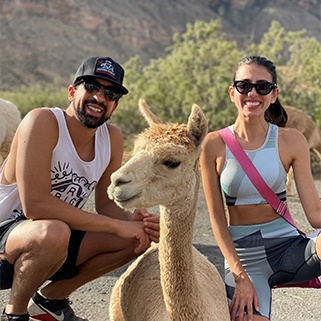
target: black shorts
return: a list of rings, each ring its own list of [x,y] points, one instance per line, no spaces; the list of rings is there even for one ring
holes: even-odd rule
[[[68,251],[68,255],[66,260],[59,270],[51,277],[48,279],[51,280],[56,281],[64,279],[70,279],[79,274],[76,264],[77,259],[79,251],[80,245],[86,232],[77,230],[71,230],[71,235],[69,243]],[[6,242],[11,231],[18,225],[27,219],[19,217],[5,221],[0,224],[0,253],[4,253],[5,247]],[[0,290],[11,288],[14,274],[14,266],[5,260],[0,258]]]

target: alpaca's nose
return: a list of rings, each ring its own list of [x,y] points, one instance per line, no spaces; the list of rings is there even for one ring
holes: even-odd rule
[[[112,184],[116,187],[122,186],[122,185],[130,183],[131,181],[130,177],[128,175],[124,176],[124,175],[118,172],[114,172],[111,176],[111,180]]]
[[[123,178],[119,178],[115,180],[114,184],[115,186],[119,186],[127,184],[131,182],[131,180],[129,179]]]

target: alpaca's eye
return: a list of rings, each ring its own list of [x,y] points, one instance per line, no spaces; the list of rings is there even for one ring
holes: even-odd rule
[[[171,160],[167,160],[163,162],[163,166],[164,165],[169,168],[176,168],[182,163],[180,162],[176,162]]]

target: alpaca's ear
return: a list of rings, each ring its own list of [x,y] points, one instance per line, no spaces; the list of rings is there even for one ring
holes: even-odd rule
[[[160,119],[152,113],[144,99],[140,99],[139,102],[139,109],[141,113],[144,117],[145,119],[148,123],[150,127],[152,127],[157,124],[161,124],[162,123]]]
[[[192,107],[192,110],[188,120],[187,129],[189,138],[194,142],[196,146],[199,146],[202,142],[206,135],[208,131],[208,124],[206,119],[205,116],[201,110],[198,105],[194,104]]]

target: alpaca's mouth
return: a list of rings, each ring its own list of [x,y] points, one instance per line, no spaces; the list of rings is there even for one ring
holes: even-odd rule
[[[128,206],[134,199],[138,198],[141,194],[141,192],[130,197],[126,197],[125,199],[125,195],[122,195],[114,196],[114,200],[119,206],[125,208],[130,206]]]

